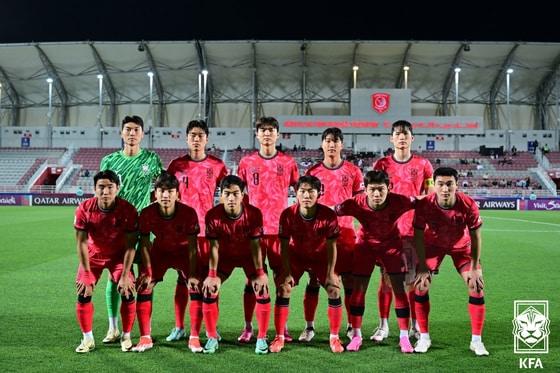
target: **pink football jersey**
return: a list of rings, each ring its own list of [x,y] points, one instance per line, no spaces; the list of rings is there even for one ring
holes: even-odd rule
[[[177,202],[175,212],[173,216],[168,218],[161,215],[159,209],[159,205],[156,201],[141,211],[139,220],[140,234],[145,235],[153,233],[155,237],[152,250],[169,253],[186,254],[188,249],[188,237],[199,234],[199,227],[198,218],[195,210],[187,205]]]
[[[482,222],[476,202],[470,197],[461,192],[456,192],[456,202],[454,206],[448,209],[441,208],[437,202],[437,196],[434,192],[416,203],[416,215],[413,223],[415,228],[420,229],[424,229],[425,235],[425,245],[430,246],[447,249],[464,247],[470,243],[470,239],[469,230],[477,230],[482,224]]]
[[[205,230],[205,225],[204,218],[206,214],[214,205],[214,194],[221,181],[227,174],[227,170],[225,164],[219,159],[209,154],[204,160],[198,161],[193,160],[188,154],[172,161],[169,165],[167,171],[177,177],[180,183],[179,188],[181,202],[195,209],[197,215],[199,220],[200,232],[199,236],[204,236]]]
[[[283,211],[281,215],[280,222],[279,237],[282,239],[291,239],[290,247],[296,256],[312,261],[317,258],[317,254],[325,252],[327,239],[336,239],[339,234],[339,228],[336,214],[328,207],[317,203],[316,214],[314,218],[307,220],[299,213],[299,205],[296,203]]]
[[[340,166],[333,168],[326,167],[322,162],[318,163],[309,169],[306,174],[317,177],[321,182],[321,191],[319,201],[322,204],[332,207],[346,200],[351,198],[356,194],[363,191],[363,176],[360,169],[349,161],[343,161]],[[338,218],[340,228],[354,229],[352,216],[342,216]]]
[[[404,213],[414,208],[414,203],[412,199],[399,194],[389,193],[387,196],[387,203],[383,209],[375,210],[369,207],[366,194],[360,194],[351,199],[345,201],[335,207],[335,212],[339,215],[347,215],[355,217],[361,224],[358,236],[359,241],[368,243],[372,245],[384,245],[384,243],[399,241],[399,234],[397,224],[397,220]]]
[[[278,234],[278,226],[280,215],[288,204],[288,192],[290,186],[295,186],[299,177],[299,174],[295,160],[282,152],[278,152],[273,158],[264,158],[257,151],[239,160],[238,175],[247,185],[249,203],[260,209],[263,215],[264,223],[264,234],[269,235],[274,235]]]
[[[237,259],[251,257],[250,241],[261,237],[263,233],[263,218],[259,209],[249,204],[244,204],[240,216],[235,219],[228,217],[223,204],[219,204],[207,212],[206,219],[206,237],[210,240],[218,240],[220,260]]]
[[[104,211],[99,208],[96,196],[86,200],[79,205],[76,211],[74,223],[75,229],[88,232],[88,251],[89,257],[95,256],[98,258],[116,260],[123,260],[126,249],[126,238],[127,234],[136,232],[138,227],[138,217],[136,209],[127,201],[118,197],[116,198],[115,207],[111,210]]]
[[[396,161],[392,156],[386,156],[376,161],[372,167],[376,170],[383,170],[390,176],[390,188],[391,192],[401,194],[405,196],[412,197],[418,196],[426,193],[424,185],[426,179],[431,179],[433,175],[433,168],[430,162],[426,159],[413,154],[411,158],[405,162]],[[399,221],[399,230],[403,236],[413,236],[413,231],[412,222],[414,218],[414,212],[412,211],[403,215]]]

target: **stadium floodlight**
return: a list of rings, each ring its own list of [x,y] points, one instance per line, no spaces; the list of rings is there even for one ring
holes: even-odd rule
[[[206,112],[207,92],[207,79],[209,72],[205,67],[201,72],[203,76],[203,93],[202,98],[203,96],[202,111],[202,119],[206,121],[207,120],[206,116]]]
[[[461,72],[461,68],[460,67],[456,67],[454,68],[455,76],[455,115],[458,115],[459,91],[459,73]]]
[[[202,117],[202,75],[200,72],[198,75],[198,116],[200,120]]]
[[[353,87],[354,89],[357,88],[357,75],[359,68],[359,66],[357,65],[353,65],[352,69],[353,71]]]
[[[510,147],[509,140],[510,136],[509,134],[511,130],[511,118],[510,97],[510,77],[514,70],[512,68],[508,68],[506,71],[506,106],[507,120],[507,124],[508,134],[506,138],[506,148],[509,149]]]
[[[147,75],[149,78],[153,78],[154,74],[152,71],[149,71],[147,74]]]
[[[98,105],[97,124],[101,129],[101,121],[102,113],[103,107],[102,109],[103,95],[103,74],[97,74],[98,84],[98,94],[99,100]],[[102,137],[100,140],[100,147],[102,147]]]
[[[49,78],[46,79],[46,81],[48,84],[52,84],[53,83],[53,79],[49,77]]]
[[[403,66],[404,78],[404,89],[408,89],[408,72],[410,69],[411,68],[407,65],[405,65]]]

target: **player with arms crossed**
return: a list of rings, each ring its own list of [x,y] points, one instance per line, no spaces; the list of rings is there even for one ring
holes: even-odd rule
[[[274,117],[263,117],[256,123],[256,136],[260,146],[259,150],[241,159],[238,168],[238,174],[247,186],[249,203],[261,210],[264,221],[264,235],[261,239],[261,245],[264,251],[263,260],[266,256],[275,276],[282,272],[282,261],[280,251],[280,243],[278,237],[278,227],[280,215],[288,204],[288,194],[290,186],[295,186],[299,176],[297,165],[293,158],[276,149],[276,144],[279,134],[279,123]],[[252,335],[252,319],[255,306],[255,297],[248,278],[243,297],[245,320],[245,327],[237,341],[245,343],[250,342]],[[286,341],[292,341],[286,327]]]
[[[324,156],[323,161],[311,167],[305,174],[315,176],[321,181],[321,188],[319,200],[321,204],[332,207],[346,200],[363,191],[363,176],[361,170],[351,162],[342,159],[343,141],[343,135],[340,129],[332,127],[325,130],[322,134],[322,148]],[[350,321],[350,300],[352,292],[353,281],[352,276],[353,251],[356,239],[356,235],[352,216],[339,216],[338,220],[340,229],[340,234],[337,240],[337,272],[341,275],[344,288],[344,302],[348,317]],[[319,289],[310,273],[310,282],[306,288],[304,298],[304,314],[306,322],[306,327],[300,335],[299,340],[309,342],[314,336],[314,318],[318,302],[318,293]],[[349,321],[348,329],[348,335],[351,336],[351,326]]]
[[[352,339],[347,347],[347,351],[358,351],[362,343],[361,323],[365,307],[365,297],[368,285],[375,263],[380,263],[390,278],[395,295],[395,309],[400,331],[399,345],[403,353],[413,353],[413,348],[409,339],[410,306],[404,286],[404,280],[406,268],[402,254],[402,244],[397,225],[398,218],[414,207],[414,199],[390,192],[389,187],[389,177],[385,171],[369,171],[364,178],[365,192],[336,206],[334,211],[339,215],[349,215],[355,217],[361,225],[354,253],[353,273],[354,285],[351,300],[351,321],[353,328]]]
[[[283,349],[285,340],[284,329],[288,318],[291,289],[296,285],[304,272],[312,272],[328,293],[328,314],[330,333],[329,339],[331,351],[335,353],[342,353],[344,349],[339,338],[339,331],[342,317],[339,278],[335,270],[337,258],[337,239],[339,232],[338,220],[335,213],[328,207],[317,202],[321,187],[321,183],[318,178],[309,175],[300,177],[296,189],[297,203],[284,210],[281,215],[279,236],[281,240],[281,247],[283,262],[283,274],[276,279],[277,293],[275,308],[275,322],[276,336],[270,347],[270,351],[277,353]]]
[[[202,120],[193,120],[188,123],[186,130],[188,154],[172,160],[167,171],[179,180],[179,197],[181,202],[195,209],[199,220],[200,232],[198,236],[198,262],[207,265],[209,253],[209,244],[205,237],[205,215],[214,206],[214,194],[221,181],[227,174],[227,170],[223,161],[206,153],[209,131],[207,124]],[[175,320],[175,326],[166,338],[167,341],[176,341],[186,337],[184,325],[184,318],[189,296],[186,278],[182,277],[183,272],[179,272],[174,296]],[[190,308],[191,320],[191,338],[196,337],[192,333],[193,322],[199,323],[202,318],[202,293],[190,291],[191,304]],[[196,339],[192,341],[193,347],[199,343]]]
[[[131,203],[139,212],[150,203],[150,196],[155,178],[161,173],[162,165],[159,156],[154,152],[141,148],[141,142],[144,136],[144,122],[139,116],[126,116],[122,121],[121,136],[124,145],[123,149],[110,154],[103,158],[100,165],[100,170],[112,170],[118,175],[120,182],[119,197],[124,199]],[[119,295],[112,281],[108,281],[106,289],[106,300],[109,319],[109,329],[102,343],[113,343],[119,339],[118,318]],[[140,255],[137,255],[136,261],[140,260]]]
[[[94,309],[92,301],[93,290],[102,273],[103,269],[107,268],[110,272],[109,281],[113,282],[122,297],[121,312],[123,331],[121,342],[121,351],[128,351],[132,346],[130,334],[135,316],[134,277],[130,270],[134,259],[137,236],[137,211],[131,204],[117,196],[119,189],[119,177],[112,171],[108,170],[99,172],[94,176],[95,196],[86,200],[79,205],[76,211],[74,225],[76,232],[77,251],[79,262],[76,284],[78,299],[76,306],[77,317],[83,336],[81,343],[75,350],[79,353],[87,353],[95,348],[94,338],[92,333]]]
[[[256,297],[256,317],[259,328],[255,351],[258,355],[268,353],[268,346],[266,338],[270,316],[270,300],[268,286],[268,279],[264,269],[262,254],[259,242],[263,229],[263,219],[260,210],[249,204],[243,202],[245,184],[238,176],[228,175],[223,179],[220,187],[221,191],[222,203],[209,210],[206,216],[206,236],[210,243],[210,254],[208,274],[203,284],[203,313],[208,339],[204,349],[204,353],[214,353],[218,348],[218,337],[216,328],[219,314],[217,301],[221,285],[231,274],[236,267],[244,268],[245,276],[251,280],[251,285]]]
[[[414,137],[411,123],[404,120],[398,120],[392,124],[390,140],[394,147],[394,153],[378,160],[373,166],[374,170],[383,170],[389,175],[391,183],[390,188],[391,192],[400,194],[410,197],[420,197],[433,192],[433,168],[428,160],[411,152]],[[405,280],[408,287],[408,295],[411,306],[412,326],[411,335],[418,337],[414,307],[414,290],[412,284],[415,277],[414,269],[416,261],[414,249],[412,243],[414,232],[412,225],[415,211],[409,211],[400,218],[398,224],[400,234],[402,238],[403,248],[407,261],[407,274]],[[391,281],[383,273],[383,268],[381,268],[382,274],[378,294],[378,305],[380,321],[378,327],[370,338],[377,342],[381,342],[389,336],[389,329],[388,320],[392,299]]]
[[[489,354],[481,340],[481,336],[485,317],[484,284],[480,260],[482,247],[481,228],[482,222],[477,204],[472,198],[457,190],[458,173],[454,168],[442,167],[434,171],[435,192],[417,202],[416,213],[413,224],[415,229],[414,242],[418,257],[418,264],[415,285],[415,303],[417,318],[421,334],[415,346],[415,352],[424,353],[432,346],[428,328],[428,319],[430,308],[428,291],[430,287],[433,271],[437,271],[445,256],[449,255],[453,260],[455,267],[463,279],[468,289],[469,296],[468,309],[471,321],[471,330],[472,334],[470,348],[477,356],[484,356]]]
[[[156,202],[151,204],[142,211],[139,218],[140,246],[142,257],[143,269],[137,281],[138,294],[137,299],[137,310],[140,332],[140,342],[131,350],[139,352],[143,352],[153,347],[153,342],[151,336],[151,323],[153,287],[163,280],[166,271],[171,267],[181,273],[180,278],[186,279],[185,287],[193,294],[197,294],[201,299],[201,292],[199,286],[200,273],[196,273],[197,261],[197,235],[199,231],[198,217],[194,209],[178,201],[179,197],[179,183],[176,177],[165,171],[160,174],[155,183],[155,192]],[[199,339],[199,333],[202,319],[201,306],[191,302],[191,334],[188,344],[189,349],[193,352],[203,352]],[[156,236],[152,244],[150,238],[150,233]]]

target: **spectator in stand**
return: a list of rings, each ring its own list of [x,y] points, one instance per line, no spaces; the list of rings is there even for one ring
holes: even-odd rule
[[[536,195],[535,191],[531,191],[529,197],[529,199],[534,201],[535,200],[537,199],[537,195]]]
[[[545,144],[542,149],[543,154],[545,155],[550,152],[550,148],[549,148],[548,144]]]
[[[538,149],[539,143],[536,139],[533,142],[533,154],[536,154],[536,150]]]
[[[498,185],[500,188],[504,188],[507,186],[507,182],[506,179],[503,178],[499,180]]]
[[[467,177],[473,177],[473,174],[471,170],[468,170],[466,174]]]
[[[511,149],[512,156],[517,156],[517,149],[514,144]]]
[[[482,177],[484,180],[488,180],[489,179],[489,175],[488,172],[485,172]]]

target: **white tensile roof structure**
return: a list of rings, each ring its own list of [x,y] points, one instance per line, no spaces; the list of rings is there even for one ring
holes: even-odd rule
[[[505,128],[509,111],[512,129],[558,129],[558,102],[560,98],[560,43],[506,42],[370,41],[247,41],[100,42],[13,44],[0,44],[0,79],[1,87],[0,124],[4,126],[46,125],[49,96],[47,78],[53,78],[53,109],[52,124],[56,126],[93,126],[100,121],[105,125],[115,125],[122,116],[129,114],[153,115],[155,126],[180,126],[199,115],[199,72],[208,69],[206,110],[212,127],[250,127],[256,117],[264,115],[349,115],[350,92],[353,82],[353,66],[358,66],[357,88],[404,88],[403,66],[409,66],[407,85],[412,93],[413,115],[478,115],[483,117],[487,129]],[[455,106],[455,67],[460,67],[458,96],[460,105]],[[148,72],[154,72],[152,96],[153,112],[149,111],[150,94]],[[102,111],[100,115],[98,74],[103,75]],[[510,106],[507,105],[507,69],[514,69],[510,76]]]

